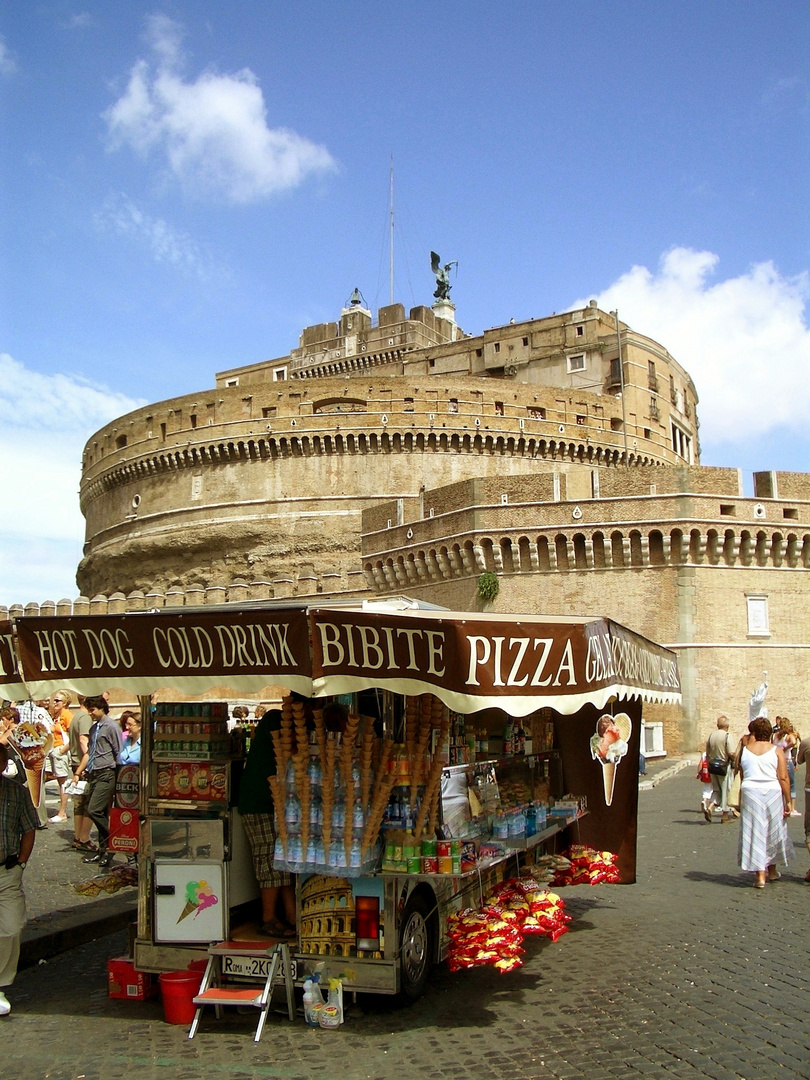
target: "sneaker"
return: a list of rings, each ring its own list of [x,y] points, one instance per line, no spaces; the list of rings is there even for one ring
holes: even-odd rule
[[[49,823],[63,823],[68,820],[66,815],[64,816],[58,815],[54,815],[48,819]]]
[[[801,816],[801,812],[797,811],[795,809],[791,811],[789,816]]]
[[[5,995],[1,990],[0,992],[0,1016],[5,1016],[9,1014],[11,1010],[11,1005]]]

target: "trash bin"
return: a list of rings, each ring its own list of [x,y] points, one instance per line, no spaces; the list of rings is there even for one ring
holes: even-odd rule
[[[194,1018],[197,1008],[193,1002],[194,996],[198,993],[202,979],[202,972],[186,970],[162,973],[158,976],[163,1004],[165,1022],[177,1025],[190,1025]]]

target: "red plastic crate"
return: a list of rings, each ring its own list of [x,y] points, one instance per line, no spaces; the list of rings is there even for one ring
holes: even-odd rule
[[[108,996],[112,998],[139,1001],[146,1000],[156,995],[158,991],[158,982],[152,974],[138,971],[134,968],[134,961],[125,957],[108,960]]]

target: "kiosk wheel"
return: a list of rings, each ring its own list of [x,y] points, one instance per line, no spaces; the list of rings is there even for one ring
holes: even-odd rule
[[[400,937],[400,996],[407,1001],[416,1001],[424,992],[436,951],[435,903],[431,904],[424,894],[417,892],[407,902],[403,916]]]

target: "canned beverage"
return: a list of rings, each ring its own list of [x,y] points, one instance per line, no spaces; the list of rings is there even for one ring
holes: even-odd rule
[[[424,839],[421,843],[421,853],[422,857],[436,857],[438,853],[437,850],[437,841],[434,839]]]
[[[437,843],[437,854],[439,858],[450,857],[451,855],[451,841],[447,840],[439,840]]]
[[[438,856],[438,872],[441,874],[451,874],[453,871],[453,861],[451,856]]]
[[[438,859],[434,856],[423,856],[421,860],[422,864],[422,874],[436,874],[439,872],[438,863]]]
[[[454,874],[461,874],[461,857],[460,853],[451,857],[452,870],[450,871]]]
[[[418,874],[421,872],[422,864],[422,859],[418,856],[411,856],[406,860],[407,866],[407,873],[412,874]]]

